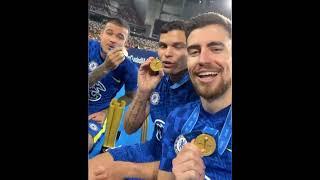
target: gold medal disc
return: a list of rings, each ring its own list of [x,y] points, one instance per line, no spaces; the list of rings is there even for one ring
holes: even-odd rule
[[[216,148],[216,144],[215,139],[211,136],[207,134],[202,134],[198,136],[197,136],[194,143],[195,143],[195,144],[200,150],[203,149],[204,149],[203,156],[210,156],[214,152]]]
[[[162,67],[163,66],[160,60],[158,59],[153,59],[150,64],[150,66],[151,70],[156,72],[160,70]]]

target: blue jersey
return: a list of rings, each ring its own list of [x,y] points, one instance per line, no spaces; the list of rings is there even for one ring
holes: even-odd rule
[[[119,90],[125,85],[125,91],[135,91],[137,88],[137,75],[138,69],[136,65],[132,61],[125,59],[116,69],[109,72],[108,74],[95,84],[89,88],[88,102],[88,113],[91,114],[102,110],[108,108],[111,101],[116,95]],[[100,55],[101,49],[100,42],[94,40],[90,40],[88,46],[88,50],[89,54],[88,61],[88,69],[89,73],[92,71],[104,62]]]
[[[162,133],[166,120],[166,119],[170,112],[174,110],[177,106],[181,106],[193,101],[199,100],[199,97],[196,93],[193,87],[189,77],[188,72],[186,72],[179,82],[173,83],[166,74],[161,80],[153,92],[150,97],[150,114],[151,118],[155,125],[153,133],[152,139],[143,144],[139,144],[124,146],[118,148],[112,149],[108,152],[112,154],[114,160],[128,161],[135,162],[146,162],[159,161],[161,156],[161,143]]]
[[[200,101],[196,101],[188,104],[182,107],[175,109],[169,116],[167,120],[166,125],[164,129],[164,136],[162,142],[162,154],[160,162],[160,169],[166,171],[171,172],[172,168],[172,160],[176,157],[176,153],[178,153],[183,147],[179,147],[184,140],[188,142],[195,138],[203,129],[207,128],[211,128],[216,129],[220,133],[224,125],[228,113],[231,106],[229,106],[213,114],[211,114],[205,111],[201,105],[198,120],[194,126],[191,132],[187,134],[182,134],[182,128],[193,111],[200,103]],[[231,148],[232,144],[232,140],[230,140],[226,149],[221,156],[217,151],[217,147],[212,155],[203,157],[203,160],[206,167],[205,171],[206,177],[216,180],[227,180],[232,179],[231,173],[232,163],[232,152]],[[214,138],[218,146],[217,138],[218,139],[217,134]]]
[[[165,76],[160,82],[150,97],[150,113],[152,120],[154,123],[154,128],[153,135],[151,140],[160,143],[162,136],[162,132],[167,118],[170,112],[174,110],[177,106],[182,106],[192,101],[199,100],[199,96],[196,93],[191,82],[187,71],[181,80],[173,84],[170,80],[169,76]],[[159,160],[161,153],[161,144],[159,144],[159,147],[155,148],[157,152],[157,159]]]

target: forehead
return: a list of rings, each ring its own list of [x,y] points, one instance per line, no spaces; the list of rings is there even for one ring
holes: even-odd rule
[[[215,41],[219,41],[224,43],[225,44],[230,41],[230,38],[228,33],[224,28],[223,26],[219,25],[208,25],[201,28],[196,29],[191,32],[187,40],[188,46],[190,45],[197,44],[206,44]]]
[[[171,31],[170,31],[166,33],[161,33],[160,36],[159,41],[167,44],[170,44],[179,42],[186,43],[186,39],[185,32],[181,30],[173,30]]]
[[[104,30],[111,30],[115,32],[126,34],[128,34],[128,29],[127,29],[124,27],[118,25],[111,22],[109,22],[105,25]]]

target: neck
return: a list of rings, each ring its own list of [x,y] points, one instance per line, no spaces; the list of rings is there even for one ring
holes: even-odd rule
[[[173,83],[175,83],[181,80],[184,74],[187,70],[184,70],[176,74],[171,74],[169,75],[170,79]]]
[[[205,111],[209,112],[210,113],[215,113],[230,105],[231,105],[232,101],[232,90],[231,85],[226,92],[221,96],[217,98],[213,99],[205,99],[202,97],[200,97],[202,105]]]

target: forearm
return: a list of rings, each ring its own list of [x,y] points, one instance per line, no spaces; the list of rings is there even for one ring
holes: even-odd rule
[[[148,101],[149,97],[148,93],[145,93],[145,94],[139,91],[138,91],[132,102],[127,111],[125,115],[124,126],[124,128],[127,134],[131,134],[138,130],[146,119],[149,111],[149,103]]]
[[[126,102],[126,106],[130,104],[132,101],[133,99],[134,98],[127,95],[124,95],[119,98],[119,102],[121,102],[121,100],[124,100]]]
[[[159,166],[159,161],[147,163],[139,163],[125,162],[117,161],[117,164],[118,162],[121,169],[121,174],[123,174],[123,178],[137,178],[150,180],[153,179],[157,179],[158,172]]]
[[[173,173],[160,170],[158,170],[157,177],[158,180],[174,180],[176,179]]]
[[[95,69],[95,70],[90,73],[89,74],[88,80],[89,86],[90,87],[95,84],[95,83],[101,79],[107,74],[111,71],[107,68],[106,67],[104,63],[102,64]]]

